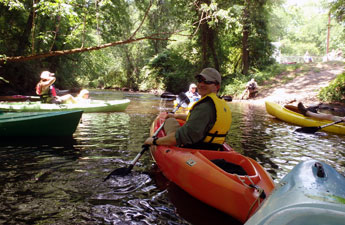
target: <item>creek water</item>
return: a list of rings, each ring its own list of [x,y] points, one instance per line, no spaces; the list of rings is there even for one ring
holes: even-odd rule
[[[115,99],[128,98],[132,100],[125,112],[103,113],[84,113],[77,129],[72,138],[54,139],[39,138],[31,139],[0,139],[0,224],[7,224],[240,224],[221,212],[198,201],[176,186],[165,179],[154,164],[149,153],[145,153],[128,176],[114,178],[103,182],[104,178],[114,169],[127,166],[139,152],[144,141],[149,135],[149,128],[156,115],[161,111],[171,110],[173,103],[149,94],[124,93],[111,91],[92,91],[90,97],[96,99]],[[231,130],[227,137],[227,142],[237,151],[258,161],[270,174],[276,183],[290,171],[297,163],[311,158],[321,160],[329,164],[345,176],[345,136],[320,132],[314,135],[302,134],[293,132],[297,127],[278,120],[268,115],[263,107],[241,103],[229,103],[233,118]]]

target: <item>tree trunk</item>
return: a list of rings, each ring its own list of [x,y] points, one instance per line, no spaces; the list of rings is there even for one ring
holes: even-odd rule
[[[202,51],[202,66],[203,68],[211,66],[210,58],[213,62],[213,67],[219,71],[219,63],[215,47],[215,43],[216,37],[217,36],[216,31],[209,27],[207,20],[205,22],[204,20],[200,26],[201,47]],[[200,8],[200,5],[204,3],[209,5],[211,1],[207,0],[201,0],[198,5]],[[202,14],[199,20],[203,20],[202,15],[204,14]]]
[[[34,13],[34,9],[32,6],[33,10],[32,9],[27,20],[26,26],[20,38],[19,37],[18,48],[16,52],[16,55],[23,55],[26,49],[30,44],[29,40],[30,38],[30,33],[32,29],[33,25]]]

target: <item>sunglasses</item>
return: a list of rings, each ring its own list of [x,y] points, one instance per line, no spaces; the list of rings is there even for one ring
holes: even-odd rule
[[[196,76],[196,79],[198,83],[202,83],[203,82],[208,85],[213,84],[217,85],[219,83],[216,81],[206,81],[205,78],[199,75],[200,76]]]

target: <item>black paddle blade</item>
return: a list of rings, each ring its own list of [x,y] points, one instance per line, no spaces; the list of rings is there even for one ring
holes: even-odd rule
[[[109,174],[103,181],[103,182],[109,179],[110,177],[115,176],[125,176],[130,173],[132,168],[134,167],[132,166],[128,166],[130,167],[125,167],[116,169]]]
[[[299,128],[295,130],[296,132],[307,133],[312,134],[316,132],[321,128],[319,127],[302,127],[300,128]]]
[[[161,95],[160,97],[162,98],[165,98],[169,100],[175,100],[177,96],[169,92],[165,92],[162,94]]]
[[[184,92],[182,92],[178,95],[177,99],[177,103],[181,105],[183,107],[187,107],[190,102],[189,98],[188,98]]]

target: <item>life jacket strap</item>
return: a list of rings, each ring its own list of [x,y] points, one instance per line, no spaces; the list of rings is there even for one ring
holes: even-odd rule
[[[227,132],[226,134],[218,134],[218,131],[214,132],[216,133],[207,133],[206,136],[210,136],[211,138],[209,142],[210,143],[212,143],[214,139],[214,138],[219,137],[226,137],[227,136]]]

